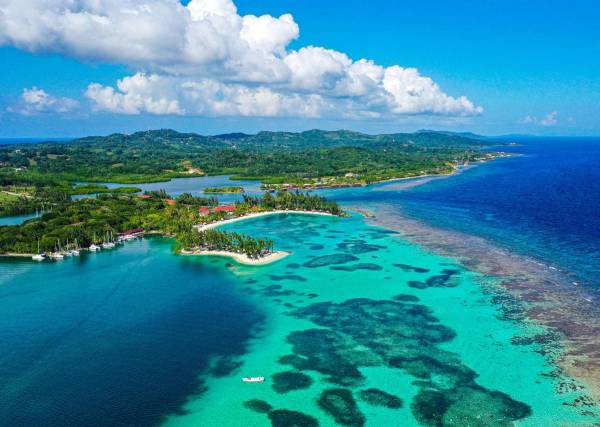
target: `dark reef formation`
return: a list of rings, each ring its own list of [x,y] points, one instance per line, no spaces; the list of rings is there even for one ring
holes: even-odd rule
[[[319,404],[339,425],[362,426],[365,418],[355,403],[353,389],[363,384],[364,380],[359,367],[382,366],[403,370],[414,377],[418,392],[410,407],[415,417],[421,424],[429,426],[463,425],[484,426],[506,426],[529,415],[531,411],[530,407],[501,392],[487,389],[476,383],[477,373],[462,363],[456,355],[441,348],[441,344],[454,338],[454,332],[440,324],[427,307],[417,304],[413,297],[400,295],[394,300],[351,299],[339,304],[329,302],[317,303],[295,310],[293,314],[297,317],[310,320],[319,327],[290,333],[287,338],[293,349],[293,354],[282,356],[278,361],[301,371],[316,371],[326,376],[326,380],[339,387],[327,390],[319,397]],[[363,390],[358,397],[372,404],[382,404],[389,407],[401,405],[400,398],[372,390]]]
[[[311,377],[303,373],[299,372],[289,371],[280,372],[273,375],[273,382],[272,386],[274,390],[281,394],[296,390],[308,388],[312,383]]]

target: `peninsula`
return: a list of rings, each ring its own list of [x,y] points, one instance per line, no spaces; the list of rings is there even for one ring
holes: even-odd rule
[[[117,240],[115,236],[128,236],[130,230],[136,230],[135,234],[148,233],[174,237],[177,241],[177,251],[183,254],[228,256],[241,263],[253,265],[261,265],[282,259],[288,253],[275,251],[273,241],[232,232],[216,230],[218,226],[266,215],[286,213],[302,213],[341,216],[345,214],[337,204],[321,197],[297,192],[282,192],[274,195],[267,193],[262,197],[244,196],[242,201],[229,205],[218,205],[216,198],[204,198],[185,193],[174,199],[162,190],[138,195],[126,194],[102,194],[97,197],[70,201],[40,217],[16,226],[0,227],[0,254],[7,256],[21,256],[42,253],[56,259],[82,249],[99,247],[112,248]]]

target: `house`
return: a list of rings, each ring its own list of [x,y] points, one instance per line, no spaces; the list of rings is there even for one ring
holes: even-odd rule
[[[220,212],[231,213],[235,211],[235,206],[233,205],[219,205],[213,209],[213,212]]]
[[[199,214],[203,216],[204,216],[208,215],[211,211],[210,208],[206,207],[200,207],[198,210]]]
[[[152,197],[152,195],[150,194],[142,194],[138,196],[138,198],[146,200],[147,199],[151,199]]]
[[[168,205],[172,206],[176,204],[176,200],[172,199],[164,199],[164,200]]]
[[[349,172],[344,175],[345,178],[358,178],[359,176],[360,175],[350,172]]]

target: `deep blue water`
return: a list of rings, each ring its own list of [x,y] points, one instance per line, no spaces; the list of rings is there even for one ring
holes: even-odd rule
[[[356,191],[348,194],[336,193],[338,200],[350,203],[365,202],[381,202],[397,205],[404,213],[436,226],[453,229],[485,237],[516,252],[529,255],[565,271],[573,280],[580,281],[600,290],[600,186],[600,139],[582,138],[534,138],[516,140],[520,146],[501,147],[502,150],[518,153],[523,156],[501,159],[474,167],[463,173],[446,179],[434,180],[424,185],[405,190],[393,191],[394,183],[384,184],[369,190]]]
[[[165,416],[177,412],[191,394],[197,393],[201,385],[197,377],[214,357],[234,357],[244,352],[244,345],[261,318],[256,307],[243,296],[223,267],[204,260],[172,255],[170,241],[155,238],[136,241],[114,250],[95,254],[84,253],[81,257],[52,264],[5,260],[0,261],[0,387],[0,426],[157,426]]]

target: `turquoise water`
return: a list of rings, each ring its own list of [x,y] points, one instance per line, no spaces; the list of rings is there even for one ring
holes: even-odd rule
[[[34,213],[31,214],[28,214],[12,216],[0,217],[0,226],[18,225],[30,219],[34,219],[37,215]]]
[[[168,239],[139,240],[118,249],[55,263],[35,264],[21,260],[0,262],[0,344],[11,351],[0,353],[0,425],[129,425],[234,426],[347,425],[352,426],[469,425],[496,426],[589,425],[598,419],[569,404],[582,393],[574,382],[557,374],[542,353],[551,349],[534,343],[543,331],[535,326],[508,320],[497,300],[505,299],[487,278],[465,270],[452,260],[428,253],[391,231],[367,225],[359,217],[339,218],[303,215],[277,215],[229,225],[229,229],[274,239],[277,248],[293,252],[285,259],[264,267],[241,266],[222,257],[188,257],[173,255]],[[242,383],[243,376],[266,376],[265,383]]]

